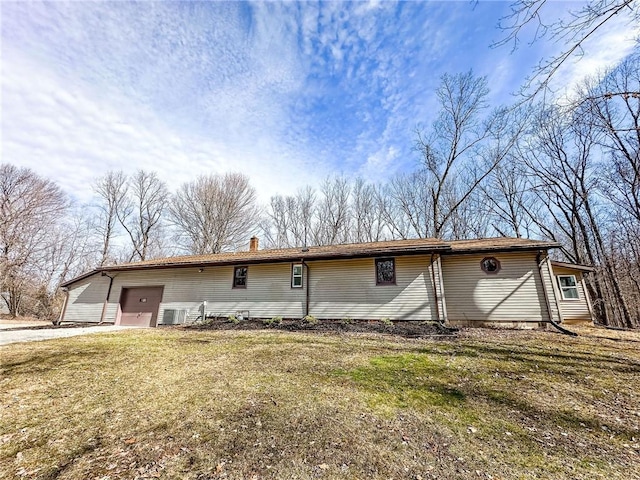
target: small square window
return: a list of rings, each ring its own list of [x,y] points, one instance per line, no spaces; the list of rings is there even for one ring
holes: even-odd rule
[[[291,288],[303,288],[303,264],[292,264],[291,281]]]
[[[395,262],[395,258],[384,258],[380,259],[375,259],[376,275],[376,285],[391,285],[396,283]]]
[[[577,284],[576,279],[574,275],[561,275],[557,276],[557,277],[563,300],[578,300],[579,298]]]
[[[244,266],[239,267],[235,267],[234,269],[233,288],[246,288],[247,282],[248,267]]]

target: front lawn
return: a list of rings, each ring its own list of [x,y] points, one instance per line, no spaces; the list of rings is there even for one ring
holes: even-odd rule
[[[294,333],[267,331],[190,331],[175,328],[138,330],[0,347],[0,478],[132,479],[137,478],[256,478],[373,478],[388,479],[467,478],[640,479],[640,335],[583,328],[588,335],[574,338],[548,332],[465,330],[454,339],[417,340],[381,335]]]

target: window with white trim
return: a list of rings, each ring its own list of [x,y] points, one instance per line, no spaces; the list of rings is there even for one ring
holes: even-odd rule
[[[562,297],[565,300],[578,300],[579,298],[576,278],[575,275],[558,275],[557,278]]]
[[[291,288],[303,288],[303,264],[293,264],[291,274]]]

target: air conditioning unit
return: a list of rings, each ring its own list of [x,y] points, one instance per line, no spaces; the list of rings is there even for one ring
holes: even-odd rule
[[[188,314],[188,310],[178,309],[164,309],[162,324],[172,325],[185,323]]]

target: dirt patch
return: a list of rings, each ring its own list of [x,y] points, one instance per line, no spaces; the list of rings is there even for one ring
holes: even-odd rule
[[[279,330],[292,332],[297,331],[313,331],[327,333],[378,333],[395,335],[407,338],[421,338],[439,336],[453,337],[457,335],[458,329],[443,326],[436,322],[428,322],[406,321],[390,322],[354,320],[350,321],[340,320],[323,320],[313,323],[299,319],[284,319],[279,321],[265,320],[244,320],[234,322],[225,318],[217,318],[206,322],[180,326],[179,328],[194,330]]]

